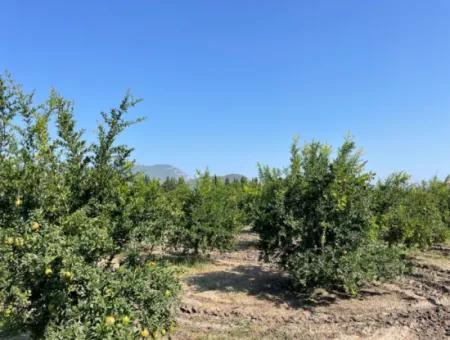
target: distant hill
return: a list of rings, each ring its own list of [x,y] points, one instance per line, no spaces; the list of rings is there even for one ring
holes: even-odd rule
[[[169,178],[178,178],[182,177],[192,185],[195,185],[196,179],[191,177],[186,173],[178,168],[171,165],[165,164],[158,164],[149,166],[143,165],[136,165],[133,170],[133,172],[138,173],[143,173],[151,178],[158,178],[162,182]],[[245,178],[245,176],[238,174],[233,173],[222,176],[217,176],[218,178],[232,182],[241,180],[241,178]]]
[[[149,166],[143,165],[136,165],[132,171],[136,173],[140,172],[146,175],[151,178],[157,178],[163,181],[167,178],[175,178],[177,179],[181,177],[188,180],[189,176],[181,170],[171,165],[165,164],[158,164]]]

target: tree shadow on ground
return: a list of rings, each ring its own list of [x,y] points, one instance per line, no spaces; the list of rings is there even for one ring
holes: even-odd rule
[[[310,294],[303,295],[292,293],[292,282],[289,277],[279,272],[268,270],[256,265],[246,266],[242,265],[233,268],[228,271],[220,271],[203,273],[188,277],[185,282],[199,292],[208,291],[237,292],[243,292],[255,296],[260,299],[264,299],[272,302],[276,304],[287,304],[293,308],[307,308],[319,304],[325,304],[331,302],[325,300],[313,302],[310,298]]]
[[[330,293],[323,289],[319,289],[302,293],[295,293],[292,288],[293,282],[287,275],[277,271],[266,269],[257,265],[241,265],[226,271],[218,271],[202,273],[186,278],[186,283],[199,292],[211,291],[232,292],[243,292],[261,299],[267,300],[278,305],[285,304],[292,308],[304,308],[308,309],[313,307],[330,305],[340,299],[349,299],[354,297],[338,292],[334,291]],[[361,289],[358,299],[364,299],[371,296],[388,294],[373,288]]]

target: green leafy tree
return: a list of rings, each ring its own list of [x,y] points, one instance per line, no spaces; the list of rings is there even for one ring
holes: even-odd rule
[[[195,255],[215,249],[223,251],[229,249],[233,245],[235,237],[242,226],[241,213],[238,206],[238,201],[234,195],[231,187],[227,185],[221,180],[211,177],[207,171],[200,175],[194,189],[188,192],[184,190],[180,190],[179,195],[188,195],[183,205],[184,218],[174,239],[174,246],[181,247],[186,251],[192,251]]]
[[[363,281],[372,279],[382,272],[383,264],[378,262],[380,271],[376,274],[367,272],[365,262],[370,261],[369,257],[355,256],[368,248],[372,258],[390,259],[377,253],[389,250],[381,245],[377,247],[371,246],[370,237],[374,222],[371,210],[370,191],[370,184],[373,174],[364,170],[365,162],[360,159],[360,152],[355,150],[355,143],[350,139],[346,139],[334,158],[331,157],[332,148],[316,141],[306,145],[300,150],[295,141],[291,148],[291,163],[289,168],[283,171],[260,167],[262,190],[255,227],[261,238],[260,244],[263,258],[276,261],[283,268],[289,272],[300,289],[306,289],[321,286],[328,286],[345,289],[348,293],[355,293],[358,287]],[[352,273],[347,269],[350,265],[349,260],[359,261],[352,264],[352,268],[359,268],[357,273]]]
[[[420,185],[414,185],[409,182],[409,176],[404,173],[394,173],[384,181],[378,183],[374,189],[374,210],[377,221],[380,238],[392,244],[403,244],[407,246],[417,246],[423,248],[431,245],[435,243],[444,241],[448,237],[449,229],[449,208],[448,203],[449,191],[447,186],[444,182],[434,179],[429,182],[425,182]]]
[[[7,77],[0,77],[0,258],[0,324],[4,330],[28,331],[33,338],[82,339],[134,339],[142,333],[165,331],[171,326],[171,318],[178,288],[178,284],[169,268],[160,263],[125,260],[113,267],[111,261],[118,253],[126,251],[129,243],[138,242],[143,238],[141,231],[145,219],[147,236],[151,243],[161,240],[160,221],[168,221],[172,213],[158,187],[145,186],[141,178],[134,178],[130,171],[132,164],[129,160],[131,148],[116,145],[117,136],[133,122],[125,120],[122,116],[137,102],[127,95],[119,107],[103,115],[104,121],[99,127],[97,143],[89,145],[84,141],[82,131],[76,129],[72,105],[53,90],[45,104],[35,105],[32,94],[26,94]],[[56,121],[57,134],[55,139],[51,138],[49,125]],[[144,200],[151,200],[152,206],[144,207]]]

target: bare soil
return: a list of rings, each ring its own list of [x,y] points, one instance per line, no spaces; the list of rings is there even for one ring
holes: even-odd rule
[[[185,267],[182,275],[183,290],[177,330],[170,338],[177,339],[439,339],[450,338],[450,249],[446,247],[438,247],[434,250],[413,255],[415,268],[412,274],[393,283],[385,284],[376,284],[366,287],[358,298],[350,298],[318,289],[313,300],[302,297],[289,292],[289,278],[275,268],[258,261],[257,236],[251,233],[242,233],[239,238],[237,249],[226,254],[214,253],[209,261],[191,266]]]

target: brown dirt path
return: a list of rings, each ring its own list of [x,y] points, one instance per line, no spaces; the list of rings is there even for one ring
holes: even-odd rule
[[[363,290],[360,297],[351,299],[337,296],[321,290],[316,291],[318,303],[313,305],[288,292],[289,279],[274,268],[258,262],[258,252],[256,248],[257,236],[251,233],[243,233],[239,238],[237,250],[224,254],[214,253],[208,263],[189,267],[182,276],[184,292],[182,296],[177,331],[171,338],[178,339],[439,339],[450,338],[450,254],[445,247],[441,249],[416,256],[417,266],[413,274],[395,283],[373,285]]]

